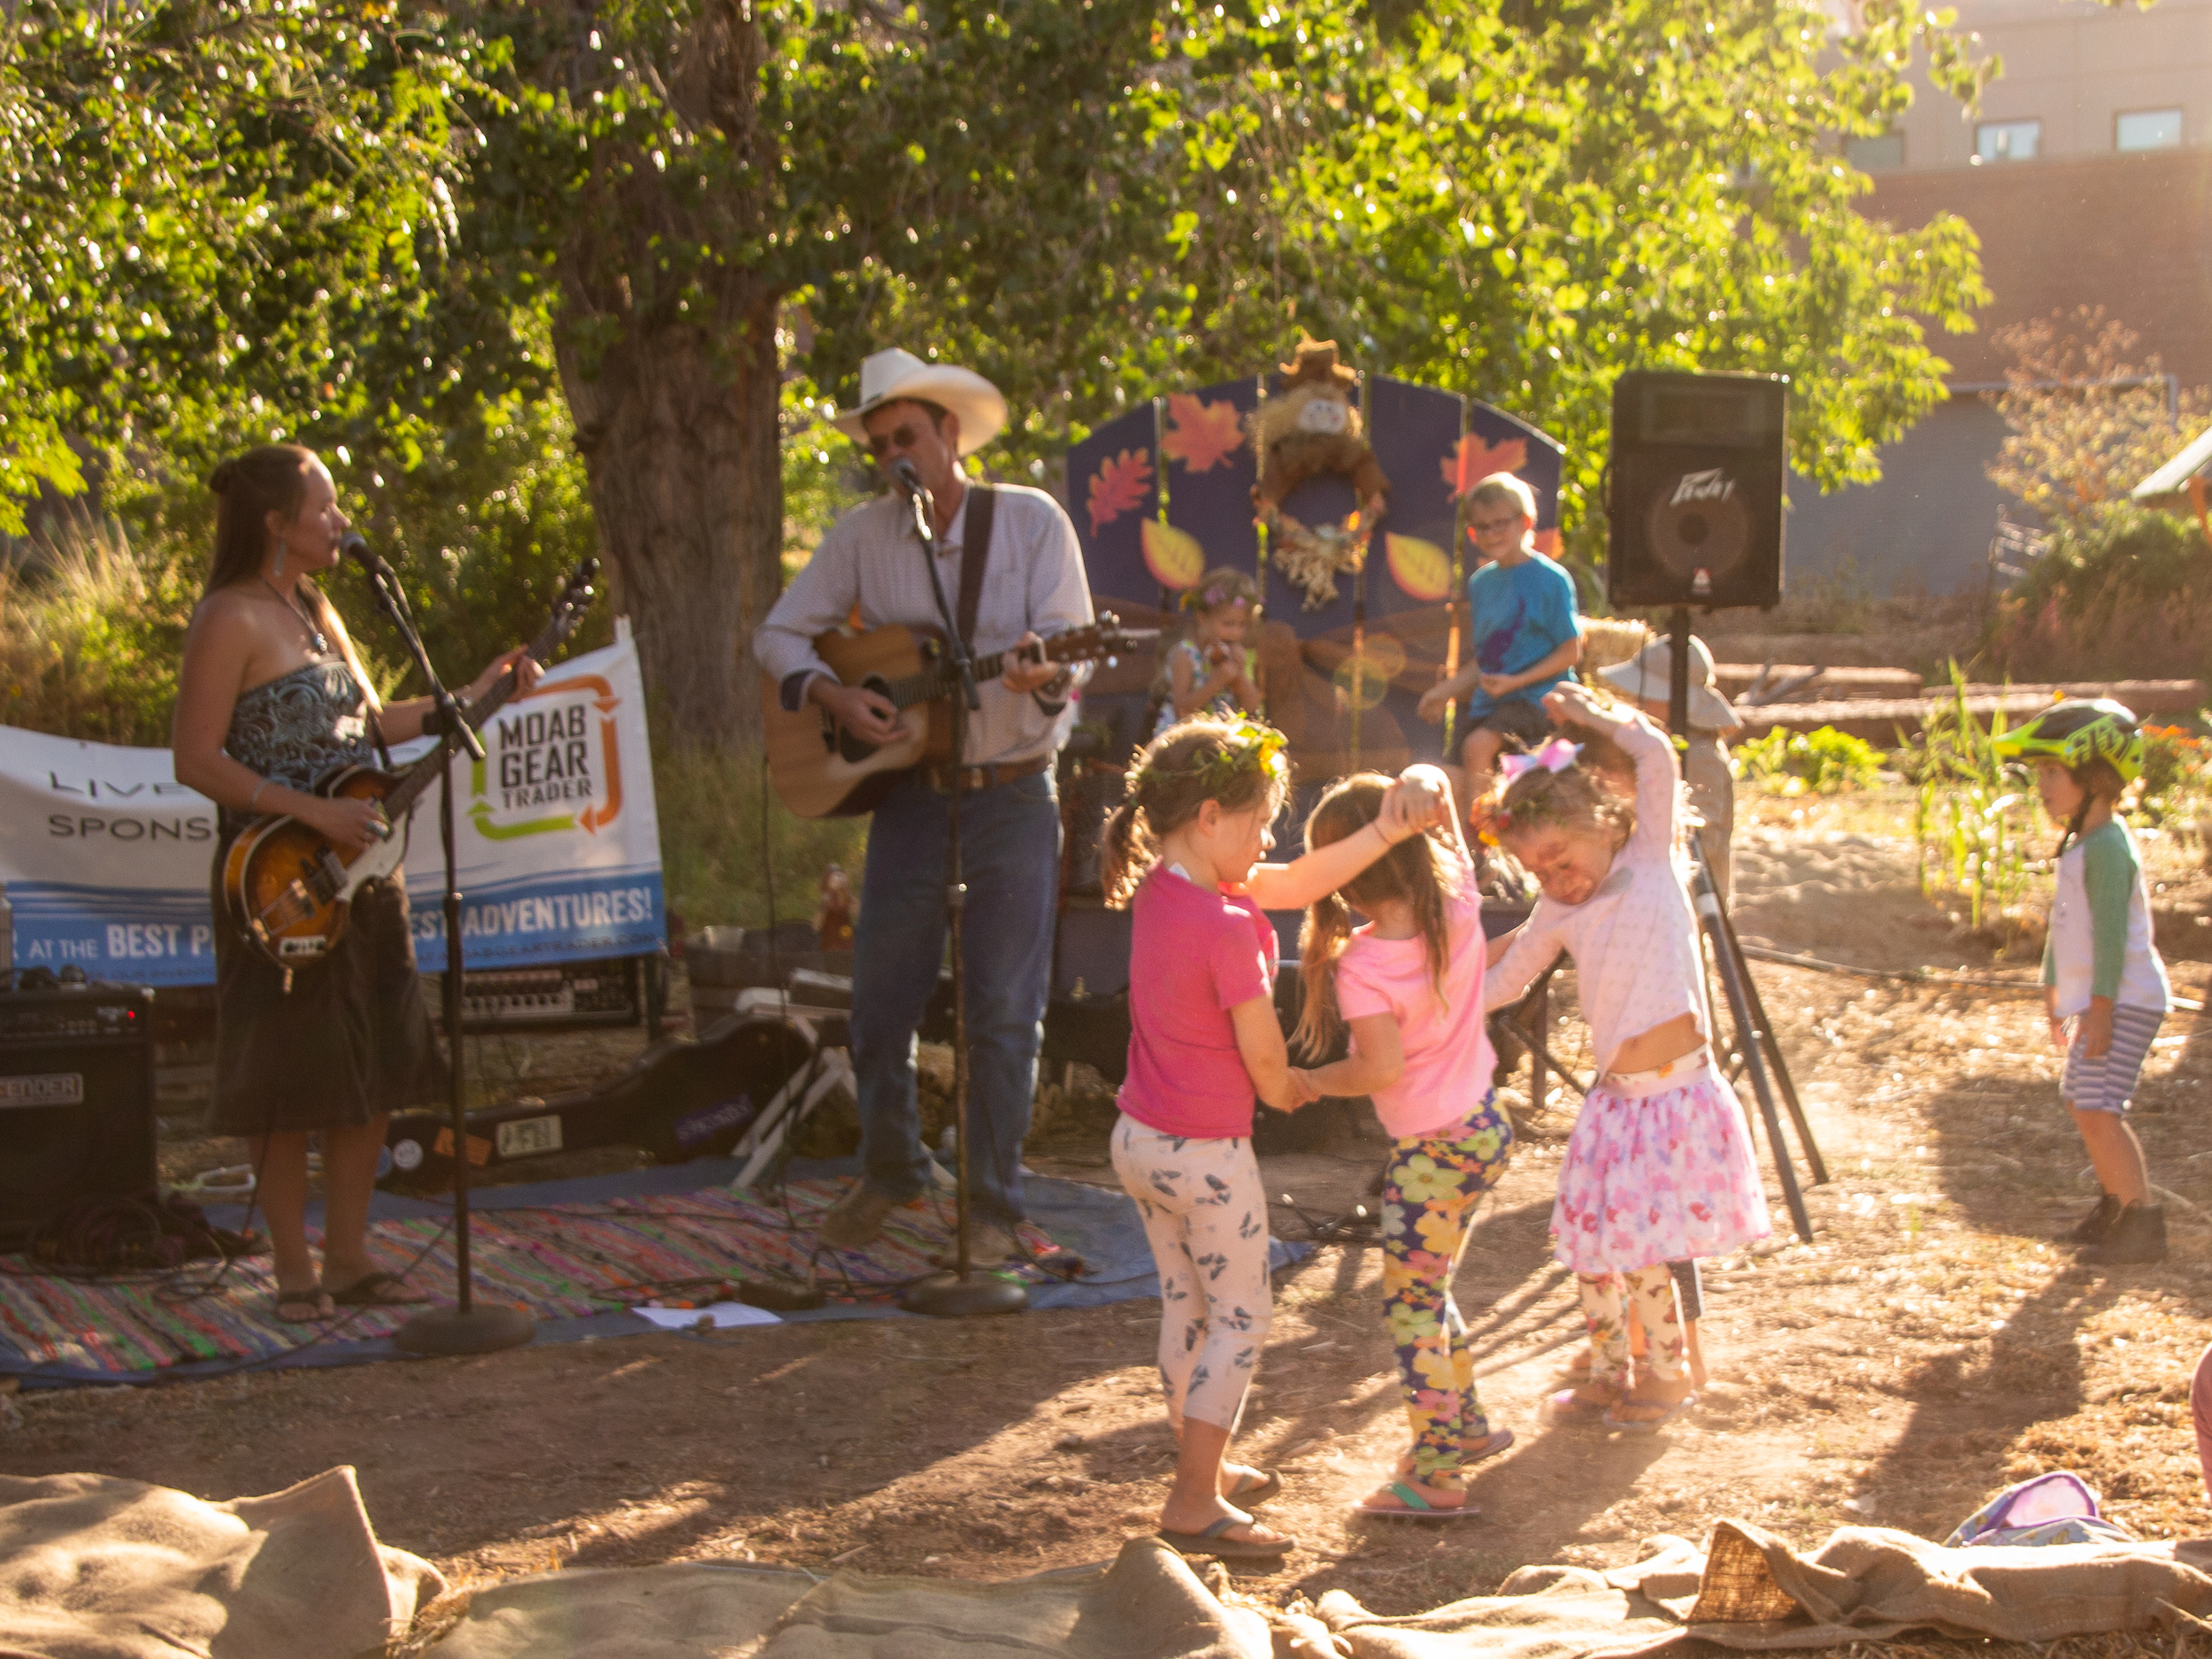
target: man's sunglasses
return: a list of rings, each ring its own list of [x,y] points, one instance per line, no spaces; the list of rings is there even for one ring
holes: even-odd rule
[[[925,428],[902,423],[887,434],[871,434],[868,439],[868,447],[872,456],[879,460],[894,451],[912,449],[920,440]]]

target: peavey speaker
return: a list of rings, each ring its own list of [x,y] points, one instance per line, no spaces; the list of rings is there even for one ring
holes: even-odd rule
[[[0,989],[0,1248],[19,1247],[45,1221],[83,1198],[148,1194],[157,1187],[152,992],[145,987],[81,983],[63,988]]]
[[[1613,392],[1608,595],[1614,606],[1773,607],[1782,595],[1787,378],[1634,371],[1620,375]]]

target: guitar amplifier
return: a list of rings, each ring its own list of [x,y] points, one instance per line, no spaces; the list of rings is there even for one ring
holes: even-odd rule
[[[0,1247],[19,1247],[46,1220],[84,1198],[146,1194],[157,1187],[152,990],[144,987],[88,982],[64,988],[0,989]]]
[[[463,1028],[467,1033],[540,1026],[635,1025],[644,1018],[638,962],[634,958],[614,958],[526,968],[463,972]],[[424,994],[434,1018],[442,1023],[444,1010],[442,975],[425,975]]]

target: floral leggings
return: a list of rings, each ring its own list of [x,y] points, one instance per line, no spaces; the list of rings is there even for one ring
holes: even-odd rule
[[[1486,1441],[1491,1432],[1475,1386],[1473,1357],[1463,1322],[1451,1295],[1451,1285],[1477,1202],[1502,1176],[1512,1140],[1511,1128],[1487,1094],[1474,1114],[1439,1135],[1396,1141],[1381,1195],[1385,1313],[1396,1352],[1413,1443],[1413,1479],[1433,1490],[1462,1489],[1463,1447]]]
[[[1592,1348],[1591,1384],[1624,1381],[1630,1364],[1626,1318],[1632,1316],[1645,1331],[1647,1364],[1656,1378],[1671,1383],[1684,1375],[1686,1348],[1682,1316],[1677,1299],[1677,1274],[1669,1264],[1660,1263],[1635,1270],[1601,1275],[1576,1275]]]

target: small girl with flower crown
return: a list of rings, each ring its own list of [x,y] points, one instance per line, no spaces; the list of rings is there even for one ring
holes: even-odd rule
[[[1297,908],[1337,888],[1412,833],[1439,809],[1432,791],[1396,786],[1363,830],[1285,865],[1262,864],[1290,782],[1281,733],[1254,721],[1202,718],[1174,725],[1143,751],[1102,835],[1102,863],[1108,902],[1133,910],[1129,1007],[1133,1036],[1111,1145],[1114,1167],[1140,1210],[1162,1284],[1160,1368],[1179,1452],[1174,1483],[1163,1510],[1160,1537],[1183,1553],[1272,1562],[1289,1551],[1294,1540],[1253,1520],[1248,1509],[1280,1490],[1279,1477],[1224,1461],[1271,1322],[1267,1202],[1250,1141],[1256,1095],[1278,1110],[1293,1110],[1286,1048],[1273,1002],[1278,940],[1264,910]]]
[[[1486,979],[1484,1003],[1492,1009],[1514,1002],[1563,949],[1574,957],[1581,1006],[1592,1029],[1599,1075],[1578,1113],[1563,1162],[1552,1222],[1557,1260],[1575,1272],[1593,1346],[1590,1380],[1548,1400],[1544,1415],[1553,1422],[1601,1418],[1611,1427],[1652,1432],[1694,1401],[1670,1262],[1724,1254],[1770,1233],[1767,1208],[1738,1099],[1713,1064],[1701,948],[1678,848],[1680,779],[1670,739],[1640,713],[1604,705],[1578,686],[1561,686],[1544,703],[1555,725],[1586,726],[1625,751],[1635,772],[1632,803],[1609,788],[1563,737],[1510,764],[1502,787],[1477,804],[1478,821],[1539,880],[1541,898]],[[1647,1346],[1646,1374],[1627,1386],[1626,1317],[1641,1324]]]
[[[1252,577],[1228,566],[1207,572],[1197,587],[1183,595],[1181,607],[1196,612],[1192,635],[1170,647],[1164,666],[1164,686],[1154,736],[1202,711],[1233,718],[1240,711],[1259,712],[1263,700],[1256,682],[1257,653],[1245,642],[1255,617],[1259,595]]]

